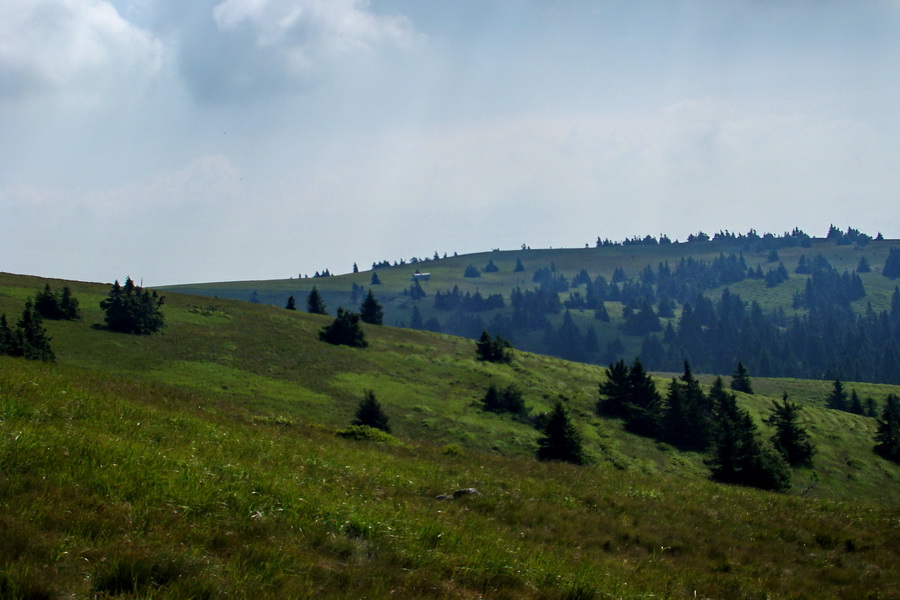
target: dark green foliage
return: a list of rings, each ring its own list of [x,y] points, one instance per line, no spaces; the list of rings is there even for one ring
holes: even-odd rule
[[[412,300],[416,300],[421,299],[427,297],[427,293],[425,291],[422,287],[418,279],[415,279],[410,287],[407,291],[407,293]]]
[[[862,256],[859,261],[856,269],[857,273],[867,273],[871,272],[871,267],[866,257]]]
[[[491,259],[485,267],[483,272],[490,273],[491,273],[499,271],[499,267],[496,266],[492,259]]]
[[[713,479],[722,482],[780,491],[790,488],[790,473],[784,460],[777,454],[763,447],[756,437],[756,426],[748,412],[738,407],[734,395],[726,391],[722,381],[719,377],[710,392],[710,397],[714,405],[714,434],[712,438],[711,458],[706,462],[710,467]]]
[[[464,277],[469,278],[477,278],[481,276],[480,272],[475,266],[470,264],[466,268],[464,272]]]
[[[316,286],[314,286],[308,295],[306,304],[308,313],[328,315],[324,301]]]
[[[482,407],[485,411],[497,413],[502,413],[506,412],[521,416],[525,416],[527,413],[522,393],[515,385],[510,385],[502,390],[498,389],[494,384],[491,384],[482,400]]]
[[[55,360],[55,355],[50,345],[50,338],[42,323],[41,315],[35,310],[30,298],[25,304],[22,314],[14,329],[10,327],[5,314],[0,315],[0,355],[5,355],[24,358],[32,360],[41,360],[51,362]]]
[[[596,409],[598,413],[624,418],[628,430],[644,435],[655,435],[658,431],[663,415],[662,399],[651,376],[646,372],[640,359],[635,359],[631,369],[621,360],[609,366],[606,371],[606,380],[599,384],[600,398],[597,403]]]
[[[730,386],[732,390],[749,394],[753,394],[752,381],[747,370],[742,361],[739,361],[735,371],[732,376],[732,380]]]
[[[874,448],[875,452],[888,459],[900,463],[900,398],[891,393],[886,399],[885,406],[880,417],[877,422],[877,429],[874,439],[876,443]]]
[[[377,273],[373,271],[370,281],[370,285],[380,285],[381,283],[380,279],[377,274]]]
[[[509,363],[511,360],[511,343],[497,335],[492,339],[487,331],[483,331],[481,337],[476,343],[476,355],[478,360],[489,362],[502,363]]]
[[[865,411],[863,404],[856,390],[854,388],[851,392],[850,399],[847,411],[854,414],[863,415]]]
[[[514,272],[522,272],[526,269],[521,261],[521,259],[517,258],[516,263],[516,265],[514,269]]]
[[[414,305],[413,307],[413,311],[410,322],[410,328],[413,329],[421,330],[425,328],[424,322],[418,307]]]
[[[661,436],[666,441],[680,448],[702,451],[706,450],[712,441],[713,429],[713,402],[702,390],[698,381],[693,375],[688,361],[684,361],[684,372],[680,379],[672,379],[667,395],[665,412],[662,422]]]
[[[774,428],[775,432],[770,441],[791,467],[812,466],[812,458],[816,450],[809,440],[809,435],[799,422],[800,405],[789,401],[785,392],[781,405],[775,400],[769,416],[763,421]]]
[[[79,302],[72,294],[71,290],[68,286],[64,286],[63,291],[58,294],[52,292],[49,284],[46,284],[43,290],[37,293],[34,302],[34,310],[43,318],[53,320],[78,320],[80,316]]]
[[[582,447],[581,435],[576,428],[562,402],[558,400],[553,409],[544,421],[542,429],[543,436],[538,441],[537,459],[542,460],[556,460],[581,465],[587,463],[587,458]]]
[[[360,426],[364,425],[381,430],[387,433],[391,432],[387,417],[375,396],[374,392],[367,389],[364,393],[364,397],[358,405],[352,425]]]
[[[362,330],[359,324],[360,316],[356,313],[350,312],[339,306],[335,320],[329,325],[322,328],[319,333],[319,339],[326,342],[336,345],[345,345],[353,347],[367,347],[368,343]]]
[[[370,290],[360,306],[360,317],[363,322],[376,325],[382,325],[383,321],[383,309],[381,305],[374,296],[373,292]]]
[[[900,277],[900,248],[896,247],[892,247],[889,252],[889,254],[882,269],[882,274],[886,277],[892,278]]]
[[[113,331],[134,334],[149,334],[157,332],[164,326],[164,316],[161,311],[161,307],[164,303],[164,297],[158,295],[156,291],[151,292],[136,286],[131,278],[127,277],[123,287],[116,281],[111,289],[107,298],[100,302],[100,308],[105,311],[105,321],[108,328]]]
[[[833,384],[833,388],[832,390],[826,399],[826,407],[837,410],[846,411],[848,407],[847,400],[847,394],[840,379],[841,378],[836,378]]]
[[[297,310],[295,297],[292,295],[288,298],[285,309],[289,310]]]

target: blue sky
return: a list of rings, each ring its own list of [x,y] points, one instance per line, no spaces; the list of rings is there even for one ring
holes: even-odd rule
[[[327,269],[339,273],[380,260],[497,248],[582,246],[601,238],[665,233],[680,240],[697,231],[783,231],[798,227],[821,237],[831,223],[900,238],[900,2],[893,0],[552,1],[268,0],[3,0],[0,11],[0,270],[102,282],[130,275],[152,285],[197,281],[280,278]]]

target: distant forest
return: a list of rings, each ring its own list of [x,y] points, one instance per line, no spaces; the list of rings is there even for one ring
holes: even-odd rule
[[[433,297],[434,308],[448,316],[423,322],[414,315],[412,326],[476,339],[485,330],[517,343],[520,338],[535,339],[524,348],[572,360],[605,364],[627,357],[621,340],[614,339],[601,345],[593,326],[581,330],[570,315],[572,310],[592,310],[598,321],[609,321],[605,303],[620,302],[623,308],[622,334],[642,337],[640,358],[649,370],[679,372],[687,358],[698,372],[731,373],[740,360],[754,375],[900,383],[900,291],[895,287],[890,307],[877,313],[871,306],[861,313],[854,312],[850,303],[867,297],[859,274],[871,270],[864,256],[855,270],[838,272],[822,254],[803,255],[791,274],[779,260],[778,250],[790,247],[812,247],[812,237],[797,229],[781,236],[721,232],[712,237],[702,233],[690,236],[688,243],[718,241],[725,251],[711,261],[683,258],[676,265],[663,262],[630,276],[618,268],[609,280],[602,276],[593,277],[584,269],[570,280],[552,265],[539,268],[532,275],[533,287],[511,289],[508,307],[502,295],[463,294],[457,289],[436,292]],[[767,311],[731,292],[727,286],[749,279],[759,279],[774,289],[795,274],[808,275],[804,289],[792,297],[795,314],[788,316],[783,308]],[[850,227],[845,232],[831,226],[826,239],[836,244],[863,247],[875,239]],[[900,249],[892,248],[881,274],[891,278],[900,277]],[[639,244],[656,245],[671,243],[665,236],[659,239],[649,236],[620,242],[596,241],[598,246]],[[768,268],[747,266],[743,252],[768,253]],[[562,324],[555,328],[548,317],[562,314]],[[714,299],[704,294],[725,287]]]

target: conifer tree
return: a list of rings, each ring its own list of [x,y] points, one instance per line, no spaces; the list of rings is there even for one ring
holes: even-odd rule
[[[373,271],[370,281],[370,285],[380,285],[381,283],[380,279],[377,274],[377,273]]]
[[[847,394],[840,379],[841,378],[836,378],[833,384],[833,388],[832,390],[826,399],[826,407],[837,410],[846,411],[847,409]]]
[[[712,428],[713,408],[709,397],[703,392],[697,379],[693,376],[689,363],[685,359],[684,366],[684,373],[678,380],[673,379],[669,387],[665,412],[662,419],[662,435],[665,440],[683,449],[705,450],[709,447],[713,433]]]
[[[483,330],[482,335],[476,343],[476,356],[478,360],[489,362],[502,363],[509,363],[511,360],[511,344],[499,336],[495,336],[493,340],[486,330]]]
[[[896,247],[892,247],[887,258],[882,270],[883,275],[892,279],[900,277],[900,248]]]
[[[520,258],[517,258],[516,263],[516,265],[514,269],[514,272],[522,272],[526,269],[525,268]]]
[[[774,400],[770,415],[763,421],[775,429],[771,441],[776,450],[782,455],[791,467],[812,466],[812,458],[816,450],[809,440],[809,435],[799,422],[800,405],[789,401],[785,392],[781,404]]]
[[[373,427],[390,434],[389,420],[375,396],[374,392],[370,390],[366,390],[363,398],[357,408],[352,425]]]
[[[383,325],[383,309],[381,305],[375,297],[371,289],[369,290],[367,295],[360,306],[360,317],[363,322],[376,325]]]
[[[55,355],[50,345],[50,338],[42,324],[41,316],[34,309],[30,298],[26,303],[21,316],[17,324],[17,329],[14,335],[15,341],[13,345],[17,346],[16,355],[32,360],[55,361]]]
[[[556,460],[568,462],[579,465],[585,464],[587,460],[583,449],[581,436],[572,421],[562,402],[558,400],[543,426],[543,435],[538,441],[537,459],[542,460]]]
[[[731,387],[732,390],[749,394],[753,394],[752,381],[746,368],[741,361],[739,361],[736,369],[732,376]]]
[[[900,399],[894,394],[890,394],[886,399],[885,406],[880,417],[877,422],[877,429],[874,439],[876,443],[874,448],[875,452],[888,459],[900,463]]]
[[[847,410],[851,413],[861,415],[863,415],[865,411],[861,400],[855,388],[851,392],[849,404]]]
[[[285,308],[288,310],[292,310],[297,311],[295,298],[292,294],[288,299]]]
[[[307,313],[328,315],[324,301],[324,300],[315,285],[307,296]]]
[[[12,330],[9,325],[6,314],[2,314],[0,317],[0,355],[4,355],[15,356],[17,351],[16,347],[15,338]]]
[[[353,347],[367,347],[368,343],[362,330],[359,325],[360,317],[357,313],[351,312],[339,307],[337,311],[337,316],[331,324],[322,328],[319,333],[320,340],[336,345],[345,345]]]
[[[71,320],[77,320],[81,318],[81,313],[78,299],[73,295],[69,286],[64,286],[60,298],[59,303],[60,309],[64,319]]]

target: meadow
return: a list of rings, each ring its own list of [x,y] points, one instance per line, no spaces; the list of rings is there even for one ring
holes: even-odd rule
[[[516,351],[511,366],[478,362],[471,340],[386,326],[364,326],[371,346],[360,350],[318,342],[317,333],[331,318],[251,303],[169,293],[164,308],[168,326],[161,335],[132,336],[105,331],[98,305],[110,286],[49,280],[53,287],[70,284],[85,314],[79,322],[46,322],[58,362],[49,364],[0,358],[0,597],[19,598],[649,598],[900,598],[898,551],[900,467],[871,453],[874,419],[824,409],[829,382],[753,379],[758,394],[738,396],[758,421],[784,391],[803,405],[803,418],[818,449],[813,468],[794,471],[792,491],[779,494],[710,482],[702,454],[686,453],[624,431],[619,422],[593,414],[602,368]],[[537,431],[526,422],[481,411],[479,402],[489,384],[519,385],[532,412],[546,411],[562,395],[580,430],[593,463],[585,467],[535,461]],[[340,437],[365,389],[374,390],[390,418],[394,436],[360,441]],[[12,317],[47,280],[1,274],[0,311]],[[848,387],[880,400],[898,386],[849,383]],[[442,502],[434,497],[471,486],[483,494]]]

